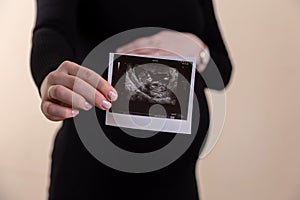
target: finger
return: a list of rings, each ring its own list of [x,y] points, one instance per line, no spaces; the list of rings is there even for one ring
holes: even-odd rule
[[[53,121],[57,121],[73,117],[77,116],[79,113],[79,111],[77,110],[71,109],[73,108],[63,106],[50,101],[43,101],[41,105],[41,107],[42,111],[47,118]]]
[[[83,67],[80,66],[75,63],[69,62],[70,61],[65,61],[59,68],[56,72],[50,73],[48,77],[49,83],[50,85],[55,84],[61,84],[66,86],[72,90],[75,83],[76,77],[82,79],[87,83],[95,88],[104,94],[108,100],[113,101],[117,100],[117,93],[116,91],[108,82],[95,72],[87,68]],[[83,82],[76,84],[81,87],[82,83]],[[88,88],[86,84],[85,83],[86,87],[83,86],[83,88]],[[72,76],[67,76],[67,75],[71,75]],[[89,91],[91,90],[86,90]],[[90,100],[92,99],[87,99]]]
[[[100,93],[98,93],[95,97],[95,102],[96,102],[95,106],[103,110],[107,110],[111,108],[112,104],[107,100],[105,96],[104,96]]]
[[[158,50],[156,50],[152,48],[139,48],[141,49],[136,49],[131,51],[130,53],[132,54],[147,55],[152,55]]]
[[[86,101],[84,97],[75,92],[74,92],[68,88],[61,85],[53,85],[49,88],[48,93],[49,91],[49,97],[60,102],[61,102],[74,108],[77,108],[85,110],[89,110],[93,107],[92,106],[88,101]]]
[[[57,79],[56,79],[54,84],[60,85],[64,86],[83,97],[88,102],[98,107],[101,107],[103,99],[111,101],[114,101],[118,98],[112,94],[111,95],[111,91],[105,92],[109,94],[105,95],[103,94],[95,88],[83,80],[77,77],[71,75],[65,74],[59,74],[61,75],[57,75]],[[89,105],[86,102],[85,105]]]
[[[115,89],[104,79],[98,74],[95,72],[85,67],[80,66],[75,63],[70,62],[66,62],[66,64],[62,65],[61,69],[59,70],[63,70],[68,73],[68,74],[76,77],[83,80],[101,92],[107,99],[111,101],[114,101],[118,98],[117,93]],[[74,79],[72,83],[73,85],[75,84]]]
[[[176,53],[165,50],[160,49],[148,48],[144,48],[140,49],[137,49],[130,53],[142,55],[146,55],[163,56],[179,56]]]
[[[91,109],[90,108],[89,102],[90,103],[103,110],[106,110],[110,108],[111,107],[111,103],[108,101],[107,97],[81,79],[77,77],[70,77],[70,79],[76,79],[74,80],[75,82],[73,87],[73,91],[72,91],[75,96],[78,95],[78,96],[84,98],[82,99],[78,99],[78,101],[77,103],[75,98],[75,103],[73,100],[74,105],[72,106],[80,105],[82,106],[84,103],[84,107],[85,105],[87,109]],[[67,94],[60,94],[61,96]],[[58,88],[54,86],[53,86],[51,87]],[[66,97],[69,99],[70,99],[70,97]],[[71,105],[72,105],[72,101],[71,102],[70,106]],[[71,100],[72,100],[72,96],[71,95]],[[74,97],[73,95],[73,99],[74,101]],[[86,99],[87,101],[84,100]]]
[[[143,37],[138,39],[137,39],[123,46],[119,47],[116,51],[118,53],[129,53],[137,49],[151,47],[153,47],[153,42],[151,38],[152,37]]]
[[[174,52],[169,51],[160,49],[158,50],[155,52],[154,51],[154,55],[161,56],[168,56],[179,57],[183,57],[179,55]]]

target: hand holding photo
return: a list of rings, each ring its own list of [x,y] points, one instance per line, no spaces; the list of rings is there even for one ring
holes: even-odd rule
[[[112,103],[112,108],[106,111],[106,125],[138,129],[189,134],[191,133],[191,126],[193,99],[194,81],[196,62],[194,58],[170,57],[136,55],[132,54],[119,54],[111,53],[109,61],[108,81],[117,91],[119,95],[118,100]]]

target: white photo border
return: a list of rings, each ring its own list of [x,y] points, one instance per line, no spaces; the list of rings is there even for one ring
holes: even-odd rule
[[[110,53],[109,56],[108,81],[111,85],[112,81],[113,71],[113,63],[116,56],[120,56],[124,55],[129,56],[141,57],[157,59],[165,59],[174,61],[178,61],[191,62],[192,64],[191,76],[191,80],[187,80],[190,84],[187,119],[173,119],[156,117],[148,116],[143,116],[126,114],[114,113],[108,110],[106,112],[106,118],[105,123],[106,125],[137,129],[154,131],[163,132],[177,133],[186,134],[191,134],[192,124],[192,116],[193,106],[194,90],[196,67],[196,58],[192,57],[185,57],[163,56],[155,56],[132,54],[128,54]]]

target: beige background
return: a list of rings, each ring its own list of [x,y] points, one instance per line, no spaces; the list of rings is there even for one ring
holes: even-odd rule
[[[298,60],[300,56],[300,0],[254,0],[250,1],[214,0],[221,27],[235,66],[233,79],[230,86],[227,90],[227,118],[221,137],[211,154],[199,163],[198,177],[201,181],[201,193],[204,200],[300,200],[300,194],[300,111],[299,107],[300,97],[300,68]],[[50,122],[43,117],[39,109],[39,97],[30,75],[29,66],[29,55],[31,32],[34,23],[35,7],[33,0],[0,0],[0,56],[1,60],[0,83],[1,98],[0,131],[0,200],[37,200],[46,199],[48,183],[50,154],[54,133],[59,124]]]

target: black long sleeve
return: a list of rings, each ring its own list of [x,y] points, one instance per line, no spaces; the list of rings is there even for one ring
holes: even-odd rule
[[[65,60],[74,60],[74,55],[77,32],[77,24],[76,24],[78,4],[78,0],[53,0],[49,1],[41,0],[37,0],[37,14],[35,27],[33,31],[31,55],[31,73],[39,90],[43,80],[50,72],[54,70]]]
[[[221,34],[215,14],[212,0],[200,0],[203,5],[203,8],[205,25],[203,34],[199,35],[199,36],[209,48],[211,57],[211,59],[206,68],[204,72],[200,73],[205,80],[206,84],[209,88],[214,89],[220,90],[227,86],[230,80],[231,75],[232,71],[232,65]]]

